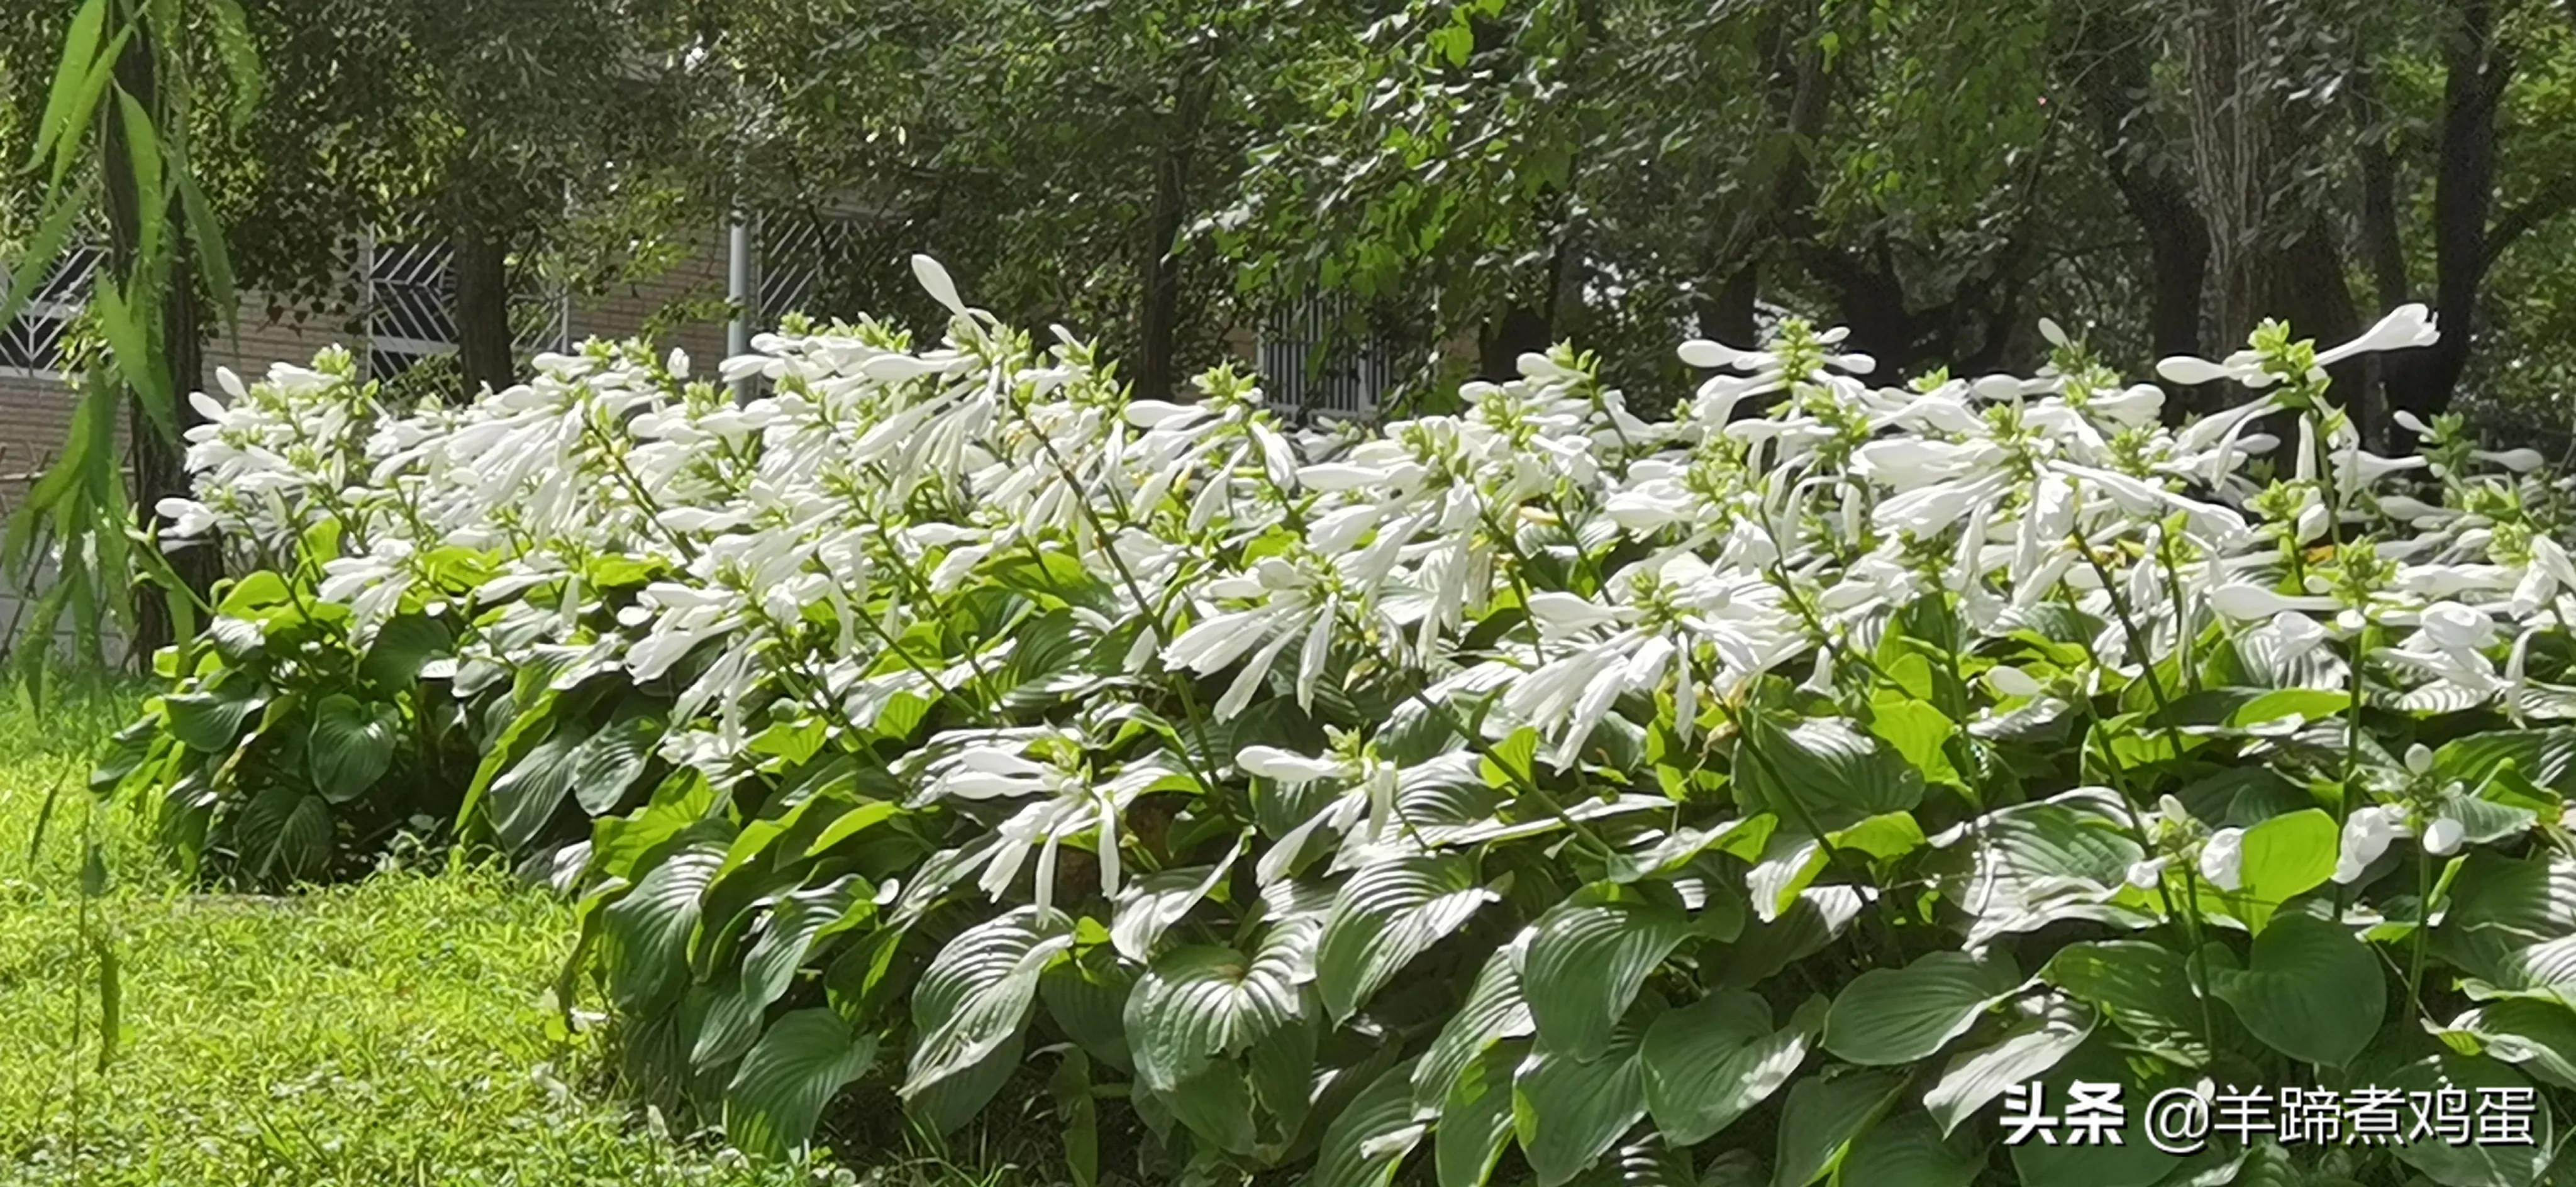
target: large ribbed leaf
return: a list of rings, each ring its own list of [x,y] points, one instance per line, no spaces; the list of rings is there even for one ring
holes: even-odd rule
[[[701,896],[722,862],[724,846],[701,841],[668,855],[641,875],[632,889],[602,912],[600,960],[607,971],[610,1002],[622,1013],[639,1016],[656,1012],[677,994],[687,975],[685,955],[688,938],[699,917]]]
[[[2014,1086],[2049,1070],[2078,1047],[2093,1030],[2097,1016],[2093,1010],[2063,998],[2050,1001],[2035,1014],[2025,1018],[2010,1035],[1993,1045],[1957,1054],[1923,1098],[1927,1110],[1946,1136]]]
[[[917,1038],[901,1093],[909,1104],[944,1080],[975,1072],[987,1059],[1020,1036],[1045,968],[1074,942],[1069,922],[1060,914],[1023,906],[959,934],[932,960],[912,993],[912,1019]]]
[[[1297,1016],[1300,1010],[1299,970],[1314,929],[1301,923],[1283,922],[1270,928],[1251,956],[1227,947],[1207,945],[1173,948],[1157,958],[1138,982],[1126,1006],[1127,1035],[1140,1079],[1156,1092],[1173,1092],[1218,1056],[1239,1054]]]
[[[1306,1187],[1383,1187],[1391,1178],[1397,1166],[1421,1139],[1426,1126],[1413,1115],[1410,1086],[1413,1068],[1410,1060],[1390,1066],[1352,1099],[1324,1130],[1312,1173],[1305,1180]]]
[[[1839,829],[1867,816],[1910,810],[1922,801],[1923,776],[1892,746],[1842,719],[1807,719],[1785,728],[1761,716],[1747,715],[1735,767],[1739,799],[1746,811],[1774,811],[1787,823],[1803,825],[1811,819],[1818,828]]]
[[[1947,1138],[1930,1118],[1919,1112],[1882,1120],[1854,1140],[1839,1167],[1837,1181],[1859,1187],[1966,1187],[1974,1181],[1986,1162],[1978,1150]]]
[[[1434,1150],[1436,1176],[1440,1187],[1482,1187],[1494,1168],[1514,1130],[1514,1074],[1529,1052],[1529,1041],[1514,1039],[1492,1042],[1452,1080],[1447,1096],[1438,1102]]]
[[[327,871],[333,851],[335,819],[325,799],[286,782],[272,784],[244,804],[227,824],[231,842],[246,867],[257,877],[299,881],[318,878]]]
[[[2548,1093],[2539,1092],[2530,1131],[2534,1140],[2529,1144],[2474,1142],[2458,1145],[2429,1136],[2403,1144],[2396,1155],[2431,1180],[2446,1187],[2530,1187],[2549,1167],[2559,1139]],[[2487,1089],[2531,1090],[2531,1082],[2510,1066],[2496,1060],[2443,1051],[2429,1054],[2412,1045],[2402,1049],[2375,1054],[2355,1081],[2414,1094],[2457,1088],[2476,1103]]]
[[[1111,929],[1112,940],[1120,956],[1141,964],[1150,959],[1154,947],[1168,928],[1179,921],[1219,883],[1229,871],[1239,847],[1223,861],[1211,866],[1182,867],[1158,871],[1128,885],[1118,897]]]
[[[1933,952],[1900,969],[1872,969],[1854,980],[1834,1001],[1823,1036],[1824,1048],[1848,1062],[1865,1065],[1899,1065],[1929,1057],[1974,1024],[1980,1016],[2015,992],[2021,977],[2001,956],[1983,962],[1958,952]]]
[[[1663,1136],[1674,1145],[1693,1146],[1712,1137],[1783,1086],[1802,1063],[1825,1016],[1825,999],[1812,997],[1785,1028],[1774,1029],[1770,1006],[1758,995],[1741,991],[1720,991],[1691,1006],[1662,1013],[1647,1030],[1641,1056],[1646,1101]]]
[[[399,714],[389,706],[366,704],[347,694],[335,693],[316,702],[307,750],[308,764],[315,788],[331,803],[345,803],[365,793],[390,768],[401,723]]]
[[[2074,998],[2098,1008],[2147,1051],[2189,1066],[2204,1066],[2211,1055],[2201,1025],[2202,1007],[2183,958],[2163,946],[2143,941],[2110,941],[2072,944],[2060,949],[2041,973],[2041,978]]]
[[[2245,830],[2242,836],[2238,890],[2221,894],[2228,910],[2259,935],[2283,903],[2325,883],[2337,866],[2339,825],[2322,810],[2309,808],[2268,819]]]
[[[1535,1028],[1522,995],[1518,970],[1519,950],[1517,945],[1498,950],[1481,969],[1466,997],[1417,1064],[1413,1088],[1416,1108],[1428,1111],[1440,1108],[1464,1069],[1497,1039],[1527,1037]]]
[[[763,1012],[787,991],[795,972],[819,937],[852,925],[872,911],[873,890],[857,875],[846,875],[825,885],[799,890],[778,898],[738,968],[719,987],[693,1051],[692,1061],[702,1067],[740,1055]]]
[[[535,746],[491,782],[487,794],[491,825],[507,849],[520,849],[534,839],[570,795],[578,772],[577,762],[589,737],[568,722]]]
[[[1609,1047],[1612,1031],[1651,973],[1689,933],[1690,921],[1680,910],[1632,897],[1611,899],[1589,890],[1547,911],[1530,929],[1520,965],[1520,980],[1537,1028],[1548,1050],[1578,1059],[1594,1059]]]
[[[2565,794],[2576,793],[2576,726],[2556,726],[2547,728],[2502,730],[2459,737],[2441,746],[2435,753],[2435,770],[2441,780],[2463,782],[2475,789],[2505,763],[2510,762],[2524,779]]]
[[[2576,1011],[2561,1001],[2530,998],[2514,998],[2489,1002],[2472,1013],[2467,1028],[2487,1043],[2487,1055],[2519,1065],[2525,1072],[2566,1088],[2576,1088]]]
[[[1772,1187],[1805,1187],[1833,1172],[1844,1159],[1854,1138],[1869,1128],[1895,1102],[1906,1081],[1898,1073],[1874,1070],[1833,1074],[1812,1075],[1790,1088],[1779,1123]]]
[[[1594,1059],[1584,1060],[1550,1050],[1544,1041],[1521,1062],[1513,1081],[1514,1131],[1541,1187],[1557,1187],[1588,1167],[1646,1113],[1643,1073],[1636,1056],[1640,1035],[1634,1028],[1624,1028]]]
[[[1478,884],[1475,862],[1463,853],[1404,857],[1365,868],[1343,885],[1325,921],[1316,957],[1316,985],[1334,1021],[1344,1021],[1406,964],[1465,923],[1493,894]]]
[[[786,1014],[773,1023],[744,1058],[724,1095],[723,1114],[726,1135],[735,1146],[752,1154],[775,1157],[806,1141],[828,1100],[867,1069],[876,1052],[877,1040],[873,1035],[853,1036],[847,1024],[829,1008],[811,1008]]]
[[[2212,994],[2231,1005],[2248,1030],[2275,1049],[2306,1062],[2344,1068],[2366,1048],[2378,1031],[2385,1011],[2386,982],[2369,949],[2344,926],[2303,914],[2280,916],[2253,942],[2248,969],[2212,967],[2208,974]]]
[[[666,724],[658,714],[636,705],[625,706],[605,726],[582,742],[570,759],[572,784],[577,801],[588,815],[596,816],[615,810],[624,800],[627,792],[643,773],[664,732]]]

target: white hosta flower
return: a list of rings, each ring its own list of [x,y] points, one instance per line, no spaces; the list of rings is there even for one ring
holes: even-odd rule
[[[2431,748],[2421,743],[2414,743],[2409,746],[2404,756],[2404,765],[2409,772],[2419,777],[2428,774],[2432,768],[2435,756]]]
[[[2458,851],[2465,837],[2465,825],[2458,819],[2443,815],[2427,825],[2421,842],[2426,853],[2438,857],[2446,857]]]
[[[2164,871],[2171,864],[2171,858],[2162,856],[2130,863],[2125,874],[2126,885],[2145,890],[2152,890],[2161,885]]]
[[[2256,632],[2267,640],[2279,662],[2288,663],[2300,659],[2331,638],[2330,632],[2308,615],[2289,610],[2282,610],[2274,615],[2268,624]]]
[[[2045,687],[2037,680],[2016,666],[1998,664],[1986,673],[1986,681],[1996,692],[2007,696],[2028,698],[2042,695]]]
[[[2354,810],[2346,819],[2341,836],[2338,863],[2332,879],[2339,884],[2349,884],[2359,879],[2369,865],[2385,853],[2393,841],[2412,834],[2405,824],[2402,810],[2393,806],[2371,805]]]
[[[1288,873],[1317,833],[1344,837],[1365,818],[1366,829],[1359,839],[1370,845],[1387,840],[1402,776],[1396,766],[1374,758],[1305,756],[1267,746],[1248,747],[1237,755],[1237,765],[1249,773],[1273,779],[1292,787],[1319,782],[1341,783],[1344,789],[1283,835],[1256,862],[1256,883],[1267,887]]]
[[[2243,829],[2231,827],[2218,830],[2209,837],[2201,849],[2198,866],[2203,877],[2222,891],[2233,893],[2242,888]]]
[[[2321,368],[2357,355],[2428,346],[2438,341],[2439,334],[2436,320],[2427,306],[2420,303],[2409,303],[2397,307],[2356,338],[2339,346],[2318,352],[2316,362]]]
[[[2210,605],[2220,614],[2233,619],[2246,620],[2264,618],[2278,620],[2278,616],[2295,612],[2332,612],[2340,606],[2333,597],[2283,595],[2261,585],[2239,582],[2221,586],[2210,594]]]

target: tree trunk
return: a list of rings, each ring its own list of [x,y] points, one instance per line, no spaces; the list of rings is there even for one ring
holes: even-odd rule
[[[1168,146],[1157,155],[1152,200],[1143,229],[1140,256],[1139,366],[1134,390],[1139,398],[1169,400],[1178,384],[1177,368],[1180,286],[1177,242],[1185,215],[1186,152]]]
[[[1697,327],[1701,336],[1742,349],[1755,349],[1759,344],[1756,308],[1760,272],[1758,260],[1747,260],[1711,288],[1705,288],[1696,294],[1695,307]]]
[[[189,494],[190,484],[184,466],[183,433],[201,421],[185,394],[197,390],[203,382],[202,340],[189,242],[178,237],[169,249],[173,255],[159,309],[137,307],[131,311],[136,317],[158,320],[147,335],[167,378],[175,405],[170,414],[177,433],[167,433],[148,409],[140,388],[129,381],[128,423],[131,472],[129,491],[135,514],[156,542],[165,523],[155,509],[162,499]],[[131,286],[138,270],[143,201],[125,164],[131,151],[123,119],[113,119],[103,129],[104,176],[111,264],[120,285]],[[134,634],[126,654],[129,661],[147,666],[154,652],[175,643],[174,626],[161,590],[134,590]],[[114,71],[118,84],[146,111],[159,118],[154,51],[147,34],[139,30],[121,54]],[[199,597],[208,597],[221,574],[220,549],[203,543],[168,557],[175,572]]]
[[[1551,319],[1547,311],[1525,304],[1516,304],[1484,323],[1479,334],[1479,376],[1492,382],[1503,382],[1519,377],[1518,358],[1523,353],[1545,353],[1553,344]]]
[[[2148,35],[2142,25],[2105,11],[2101,19],[2084,21],[2068,72],[2082,97],[2103,151],[2109,177],[2146,240],[2150,272],[2149,311],[2150,347],[2157,357],[2201,354],[2205,288],[2210,258],[2209,234],[2187,179],[2164,167],[2127,133],[2133,123],[2144,122],[2153,87],[2150,58],[2136,48]],[[2179,416],[2203,402],[2198,389],[2168,384],[2168,413]]]
[[[2461,0],[2444,45],[2446,72],[2440,158],[2435,180],[2434,235],[2436,276],[2434,302],[2441,333],[2434,346],[2394,354],[2383,362],[2391,408],[2427,417],[2447,410],[2474,341],[2478,297],[2491,262],[2488,223],[2494,192],[2496,108],[2512,72],[2511,62],[2495,43],[2491,0]]]
[[[469,400],[481,389],[503,390],[516,382],[513,335],[509,315],[509,290],[506,265],[507,237],[478,222],[471,222],[456,233],[451,264],[457,344],[464,386],[460,396]]]
[[[2407,302],[2409,288],[2397,203],[2397,172],[2394,158],[2380,138],[2366,137],[2358,153],[2361,193],[2359,228],[2361,253],[2368,268],[2377,311],[2383,313]],[[2364,359],[2364,379],[2357,399],[2347,402],[2357,411],[2356,421],[2366,449],[2387,453],[2390,439],[2389,400],[2386,360],[2377,354]],[[2369,75],[2360,78],[2365,96]]]

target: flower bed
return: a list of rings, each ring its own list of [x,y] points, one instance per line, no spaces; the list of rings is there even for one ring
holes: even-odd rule
[[[2126,384],[2060,330],[2041,374],[1869,383],[1872,361],[1795,322],[1760,351],[1692,341],[1681,357],[1716,374],[1667,423],[1639,420],[1572,350],[1523,357],[1517,381],[1464,387],[1462,414],[1302,434],[1281,427],[1246,377],[1211,371],[1190,404],[1136,398],[1070,334],[1043,344],[966,305],[936,263],[915,265],[952,317],[936,345],[881,324],[791,325],[720,369],[767,392],[751,401],[631,344],[538,359],[536,379],[461,407],[387,408],[338,353],[204,402],[182,531],[216,530],[247,567],[97,785],[158,798],[173,851],[211,877],[271,881],[350,869],[387,829],[435,826],[539,860],[582,905],[581,974],[605,991],[636,1073],[717,1113],[745,1149],[793,1145],[852,1081],[882,1063],[925,1125],[957,1127],[1030,1064],[1044,1078],[1077,1181],[1095,1177],[1101,1111],[1132,1110],[1159,1165],[1219,1178],[1286,1166],[1326,1187],[1383,1182],[1401,1162],[1449,1187],[1492,1176],[1781,1183],[2215,1183],[2277,1165],[2368,1178],[2400,1164],[2444,1184],[2535,1181],[2576,1052],[2564,950],[2576,922],[2561,798],[2576,779],[2569,490],[2526,451],[2480,452],[2451,424],[2411,424],[2420,453],[2373,457],[2328,398],[2323,363],[2431,340],[2421,306],[2322,354],[2271,325],[2228,360],[2166,360],[2171,378],[2243,382],[2256,400],[2169,430],[2157,387]],[[2142,1127],[2151,1094],[2194,1084],[2417,1088],[2540,1086],[2536,1144],[2160,1148]],[[2062,1101],[2076,1079],[2124,1086],[2121,1144],[2001,1144],[2004,1099]]]

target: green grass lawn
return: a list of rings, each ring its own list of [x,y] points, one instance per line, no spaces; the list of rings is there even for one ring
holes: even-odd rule
[[[0,689],[0,1183],[117,1185],[708,1184],[846,1183],[857,1177],[825,1166],[752,1168],[712,1143],[676,1134],[602,1090],[604,1057],[594,1036],[551,1039],[541,1001],[572,936],[568,906],[493,869],[390,870],[360,883],[271,900],[197,894],[162,871],[135,813],[119,808],[90,817],[84,777],[93,748],[133,709],[134,693],[79,694],[35,714]],[[112,1059],[100,1070],[99,949],[93,935],[115,954],[121,1011]],[[110,879],[105,894],[85,901],[79,885],[84,832],[100,838]],[[41,843],[30,851],[49,790],[62,789]]]

